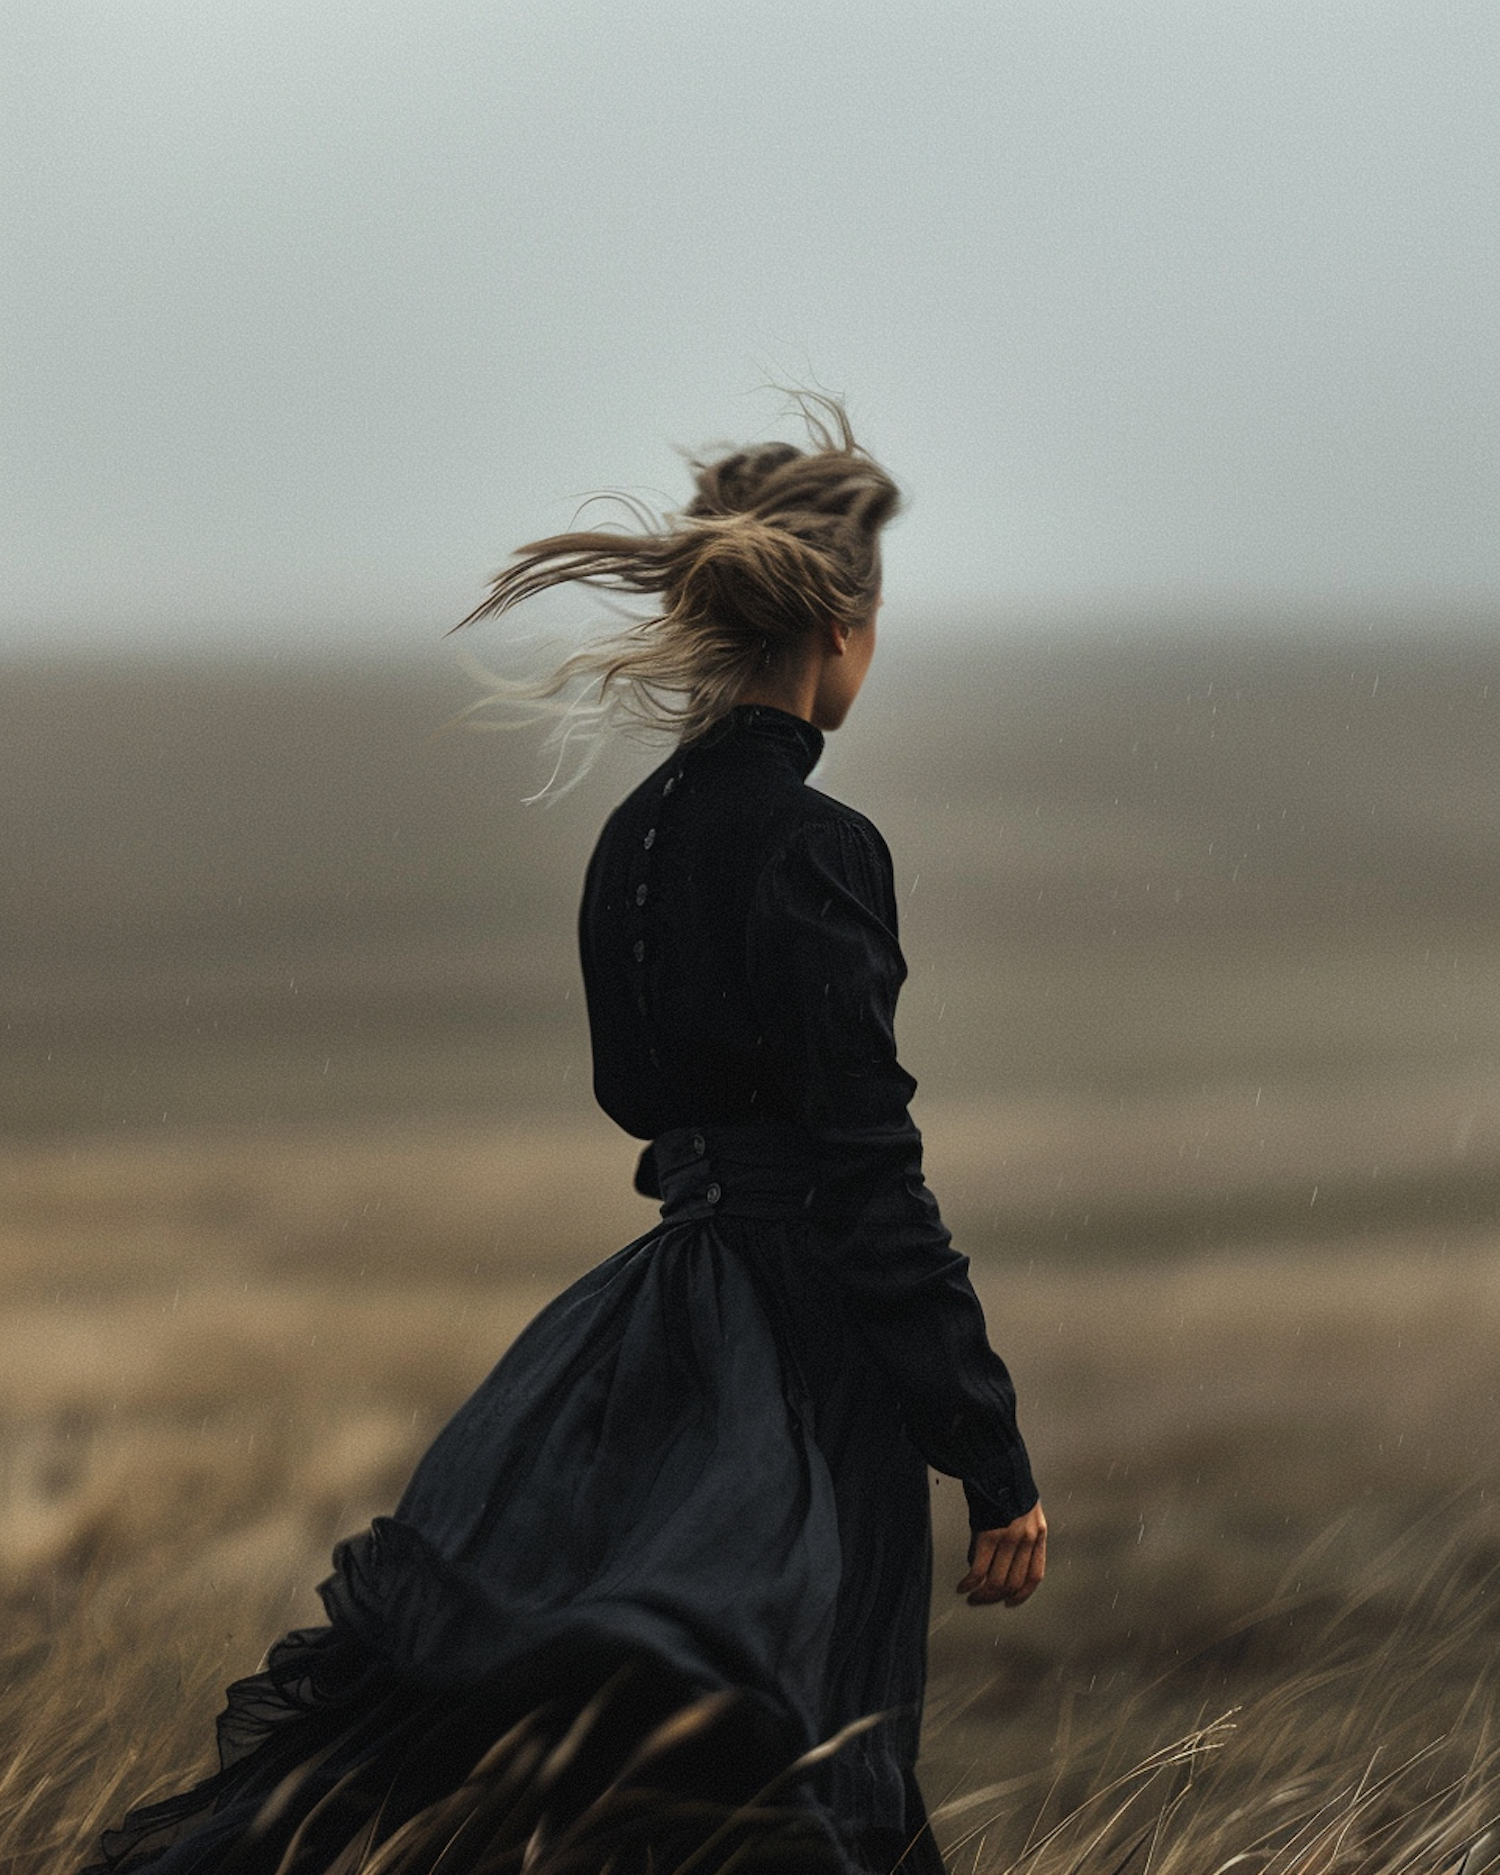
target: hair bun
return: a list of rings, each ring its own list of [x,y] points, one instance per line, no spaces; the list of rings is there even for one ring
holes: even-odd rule
[[[769,480],[792,463],[804,459],[805,451],[784,442],[773,442],[750,449],[737,451],[717,462],[695,464],[695,482],[698,492],[684,512],[690,516],[701,517],[747,511],[758,504]]]

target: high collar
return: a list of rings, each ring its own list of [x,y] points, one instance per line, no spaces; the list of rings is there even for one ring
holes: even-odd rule
[[[754,703],[737,705],[710,727],[698,741],[700,747],[751,743],[772,751],[794,768],[800,780],[805,780],[819,759],[824,747],[824,734],[813,724],[791,713],[767,704]]]

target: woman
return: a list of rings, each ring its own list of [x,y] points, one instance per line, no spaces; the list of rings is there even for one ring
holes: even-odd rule
[[[549,1305],[434,1442],[394,1512],[337,1550],[324,1627],[290,1634],[231,1695],[220,1725],[221,1774],[106,1837],[102,1868],[187,1872],[354,1867],[354,1853],[449,1796],[488,1745],[540,1705],[570,1767],[544,1819],[554,1838],[630,1774],[696,1802],[741,1805],[780,1773],[808,1867],[940,1871],[915,1780],[929,1585],[928,1463],[964,1480],[975,1534],[961,1590],[973,1602],[1023,1603],[1043,1577],[1047,1528],[1015,1421],[1013,1390],[923,1177],[892,1025],[902,963],[889,854],[866,818],[806,785],[823,743],[854,704],[875,648],[880,532],[899,501],[891,479],[856,443],[838,405],[809,408],[810,449],[775,443],[696,466],[697,496],[669,526],[639,534],[572,532],[525,547],[473,618],[571,580],[661,599],[656,616],[570,658],[534,697],[590,678],[603,700],[676,732],[676,749],[610,816],[588,867],[579,926],[598,1098],[612,1119],[645,1142],[636,1184],[662,1203],[662,1222]],[[705,1695],[697,1725],[658,1739],[649,1775],[621,1772],[645,1729]],[[798,1755],[849,1726],[839,1750],[786,1776]]]

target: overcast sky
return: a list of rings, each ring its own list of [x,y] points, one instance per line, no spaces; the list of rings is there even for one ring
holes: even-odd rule
[[[0,135],[5,164],[5,592],[0,643],[213,642],[426,643],[475,600],[511,545],[568,523],[582,494],[615,485],[670,505],[687,489],[675,448],[782,430],[768,377],[844,391],[863,435],[907,488],[911,507],[888,544],[888,616],[1023,618],[1097,608],[1480,607],[1498,598],[1500,11],[1494,0],[977,0],[531,0],[5,0]]]

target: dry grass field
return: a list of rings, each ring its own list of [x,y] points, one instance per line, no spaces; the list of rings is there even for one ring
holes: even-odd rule
[[[1500,652],[1492,643],[1351,633],[1341,636],[1093,637],[966,652],[932,671],[892,656],[827,761],[823,784],[871,811],[895,849],[912,979],[902,1015],[933,1175],[1018,1381],[1055,1538],[1047,1587],[1022,1611],[967,1610],[950,1595],[963,1551],[957,1488],[935,1483],[939,1557],[926,1785],[957,1870],[1138,1870],[1441,1870],[1500,1813],[1494,1727],[1500,1426]],[[331,1542],[391,1502],[415,1453],[542,1299],[650,1219],[628,1188],[631,1149],[592,1111],[569,921],[592,826],[644,756],[627,751],[553,808],[518,804],[546,771],[524,739],[437,733],[468,693],[450,668],[371,671],[204,667],[12,668],[0,684],[0,893],[8,939],[0,967],[0,1584],[8,1659],[0,1690],[0,1866],[24,1875],[69,1868],[103,1822],[204,1765],[220,1689],[286,1627],[311,1618]]]

